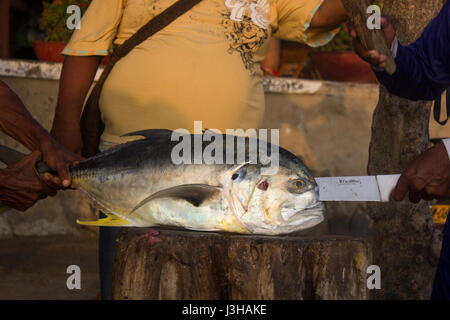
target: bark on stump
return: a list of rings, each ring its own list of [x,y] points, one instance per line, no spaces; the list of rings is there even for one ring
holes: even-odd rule
[[[383,299],[429,299],[439,253],[441,231],[434,226],[427,203],[423,201],[418,204],[413,204],[406,200],[401,203],[368,203],[365,209],[374,222],[375,235],[374,250],[374,264],[380,265],[382,276],[381,290],[374,290],[372,298]],[[411,101],[394,96],[381,87],[379,102],[373,114],[372,135],[369,151],[368,175],[401,173],[413,159],[429,147],[429,122],[431,103],[422,101]],[[424,28],[442,7],[442,0],[384,0],[383,13],[391,17],[394,22],[400,43],[406,45],[414,41],[420,36]]]
[[[146,228],[130,228],[122,232],[116,244],[117,251],[113,279],[113,299],[290,299],[367,299],[366,271],[371,255],[371,250],[363,240],[344,237],[323,237],[315,239],[309,237],[289,236],[270,237],[266,236],[251,236],[184,231],[162,230],[160,236],[162,242],[151,246],[148,242]]]

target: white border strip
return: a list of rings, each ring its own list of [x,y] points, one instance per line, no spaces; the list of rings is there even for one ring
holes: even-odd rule
[[[5,59],[0,59],[0,76],[12,77],[25,78],[37,79],[54,80],[59,80],[62,67],[62,63],[56,63],[39,61],[27,60]],[[100,67],[96,75],[95,80],[98,80],[102,72],[104,67]]]

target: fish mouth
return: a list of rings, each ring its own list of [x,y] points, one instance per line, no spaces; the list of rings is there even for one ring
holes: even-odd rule
[[[323,212],[325,208],[324,204],[321,202],[316,202],[308,206],[295,211],[295,207],[291,205],[283,207],[281,210],[281,214],[284,220],[288,222],[294,218],[300,216],[315,215],[319,214]]]
[[[313,227],[323,221],[324,219],[323,213],[325,209],[324,203],[319,202],[314,204],[310,206],[297,211],[290,217],[286,220],[286,223],[293,226],[297,226],[301,225],[305,228]]]
[[[322,214],[323,211],[325,211],[325,206],[322,202],[318,202],[310,206],[297,211],[296,215],[301,215]]]

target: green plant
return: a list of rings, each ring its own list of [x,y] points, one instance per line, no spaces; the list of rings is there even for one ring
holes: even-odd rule
[[[46,41],[68,42],[74,30],[70,30],[67,26],[66,22],[69,17],[67,10],[68,6],[73,5],[79,6],[81,10],[81,14],[83,15],[92,0],[54,0],[50,2],[43,1],[44,10],[40,19],[40,29],[45,33]]]
[[[327,45],[320,47],[317,48],[317,51],[324,52],[336,52],[353,51],[352,37],[349,34],[347,26],[342,26],[338,32],[333,39]]]
[[[317,48],[317,51],[326,52],[336,52],[353,51],[353,40],[349,33],[348,27],[344,24],[334,38],[327,45]],[[374,5],[378,5],[382,10],[384,0],[376,0],[372,2]]]

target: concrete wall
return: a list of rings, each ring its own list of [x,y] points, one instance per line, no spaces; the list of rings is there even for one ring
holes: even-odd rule
[[[280,144],[301,157],[317,176],[354,175],[365,175],[368,156],[368,148],[370,140],[372,114],[378,100],[378,85],[370,85],[296,80],[288,79],[264,79],[267,106],[263,127],[280,129]],[[88,203],[75,191],[59,192],[55,198],[43,200],[27,212],[23,213],[11,211],[0,216],[0,238],[11,237],[15,235],[34,235],[79,234],[87,230],[75,223],[76,218],[92,216]],[[0,79],[6,82],[22,99],[30,111],[43,126],[50,128],[53,117],[58,89],[59,64],[52,65],[44,64],[42,70],[36,65],[13,64],[9,68],[0,59]],[[356,204],[340,203],[328,203],[328,222],[319,227],[320,232],[326,233],[328,227],[331,233],[348,233],[352,230],[358,235],[367,235],[370,230],[370,220]],[[437,137],[450,137],[450,126],[441,127],[432,122],[430,128],[432,138]],[[17,143],[0,132],[0,143],[18,147]]]
[[[76,219],[80,217],[87,217],[92,214],[88,202],[76,191],[71,191],[60,192],[53,198],[48,198],[39,202],[33,207],[24,213],[13,210],[8,211],[0,215],[0,238],[8,238],[14,236],[49,235],[57,235],[64,234],[79,235],[92,230],[80,226],[76,224]],[[54,80],[50,80],[4,77],[0,77],[0,79],[9,85],[11,89],[15,91],[23,101],[31,113],[45,128],[50,129],[53,118],[58,90],[58,82]],[[25,148],[15,141],[0,132],[0,144],[4,144],[15,148],[24,152],[28,152]]]

